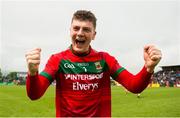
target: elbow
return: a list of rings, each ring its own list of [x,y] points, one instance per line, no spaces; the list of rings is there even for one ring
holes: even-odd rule
[[[131,92],[135,94],[138,94],[142,92],[144,90],[132,90]]]
[[[27,96],[31,99],[29,100],[33,100],[33,101],[38,99],[42,96],[39,95],[38,91],[33,89],[34,88],[30,88],[28,83],[25,85],[27,85],[26,88],[26,92]]]
[[[42,97],[40,96],[42,96],[44,92],[43,92],[36,90],[36,91],[32,89],[30,90],[28,87],[26,92],[27,94],[27,96],[31,99],[29,100],[33,100],[33,101],[38,99]]]
[[[33,101],[39,99],[41,96],[37,93],[39,92],[34,92],[29,90],[28,88],[26,92],[26,93],[28,97],[29,98],[31,98],[29,99]]]
[[[38,99],[33,97],[32,97],[28,97],[30,98],[30,100],[34,101]]]
[[[38,99],[38,98],[29,97],[31,101],[34,101]]]
[[[141,87],[143,86],[135,87],[136,86],[132,87],[129,91],[130,91],[135,94],[141,93],[141,92],[145,90],[146,86]]]
[[[33,101],[39,99],[41,97],[37,96],[36,96],[28,94],[28,97],[31,98],[29,99]]]

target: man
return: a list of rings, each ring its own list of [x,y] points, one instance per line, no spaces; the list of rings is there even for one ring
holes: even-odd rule
[[[31,100],[35,100],[41,97],[44,93],[53,80],[56,80],[56,116],[69,116],[84,117],[82,116],[97,117],[105,116],[107,117],[111,116],[111,99],[110,80],[110,76],[112,77],[130,91],[134,93],[139,93],[145,89],[148,84],[155,67],[161,59],[161,51],[152,45],[148,45],[144,47],[144,56],[145,64],[142,70],[136,75],[130,73],[118,63],[116,59],[112,56],[105,52],[98,52],[93,49],[90,45],[91,41],[95,39],[96,31],[96,18],[92,12],[84,10],[79,10],[74,13],[71,23],[70,34],[72,41],[71,46],[66,50],[51,56],[46,65],[44,70],[38,75],[38,69],[40,62],[40,55],[41,49],[37,48],[31,51],[26,54],[26,58],[28,67],[28,73],[26,85],[27,89],[27,93]]]

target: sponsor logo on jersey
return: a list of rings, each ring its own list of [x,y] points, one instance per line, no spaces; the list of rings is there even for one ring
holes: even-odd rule
[[[76,67],[72,64],[68,63],[64,63],[64,67],[67,68],[74,69]]]
[[[92,80],[98,80],[103,78],[103,73],[99,73],[101,74],[65,74],[65,79],[68,80],[73,80],[72,87],[72,89],[76,91],[77,90],[91,90],[93,91],[98,89],[99,87],[99,83],[97,81],[95,82]],[[83,81],[84,81],[87,80],[90,82],[84,83],[80,82]]]
[[[82,67],[89,66],[89,63],[77,63],[78,66]]]
[[[101,63],[99,62],[95,62],[95,65],[97,70],[101,70],[102,68]]]
[[[93,91],[98,89],[99,88],[98,83],[93,83],[83,84],[78,82],[74,82],[73,85],[73,90],[92,90]]]
[[[65,79],[68,80],[66,79],[75,80],[90,80],[99,79],[103,78],[103,73],[99,73],[101,74],[65,74]]]

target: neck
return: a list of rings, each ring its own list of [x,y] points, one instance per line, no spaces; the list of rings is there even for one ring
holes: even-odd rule
[[[75,51],[72,47],[72,46],[71,44],[70,49],[72,52],[74,54],[78,56],[82,56],[80,57],[85,56],[86,56],[90,53],[91,47],[89,47],[89,49],[87,51],[83,52],[79,52]]]

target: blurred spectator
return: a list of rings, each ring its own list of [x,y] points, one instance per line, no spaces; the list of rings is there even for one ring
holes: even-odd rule
[[[177,87],[179,86],[180,78],[180,65],[178,66],[162,66],[162,70],[153,74],[152,81],[152,83],[159,83],[161,87]]]

